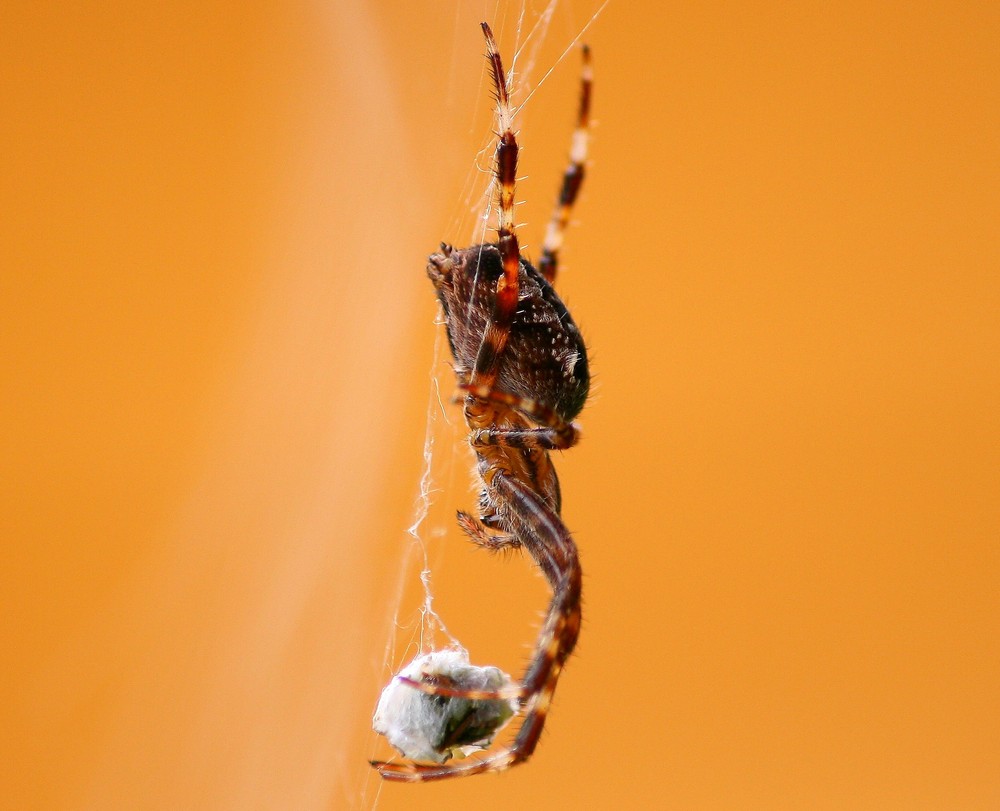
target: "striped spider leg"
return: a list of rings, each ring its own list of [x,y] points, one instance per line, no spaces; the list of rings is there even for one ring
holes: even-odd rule
[[[572,317],[552,287],[562,235],[583,178],[591,88],[590,56],[585,46],[581,98],[570,162],[543,249],[544,271],[522,258],[513,219],[518,152],[507,78],[491,29],[482,24],[496,97],[498,130],[494,180],[498,214],[497,242],[456,249],[442,243],[441,252],[430,256],[427,270],[442,306],[459,388],[465,392],[464,413],[482,484],[479,519],[459,511],[458,524],[474,543],[489,550],[525,548],[547,580],[553,594],[533,654],[518,688],[502,691],[460,689],[439,681],[402,680],[411,688],[434,696],[470,700],[516,699],[523,718],[512,743],[481,758],[439,763],[372,761],[385,779],[414,782],[501,771],[528,759],[536,747],[562,670],[577,642],[581,620],[581,572],[576,545],[560,517],[561,493],[549,450],[571,448],[580,434],[574,421],[588,398],[590,377],[585,345]]]
[[[585,44],[582,49],[584,61],[576,129],[573,134],[570,152],[570,162],[564,174],[561,190],[544,239],[538,269],[550,284],[554,282],[558,266],[558,254],[563,242],[563,236],[585,176],[585,163],[588,151],[592,73],[589,49]]]

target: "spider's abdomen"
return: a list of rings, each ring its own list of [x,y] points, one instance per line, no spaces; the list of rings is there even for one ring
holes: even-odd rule
[[[551,286],[532,265],[522,259],[519,272],[519,294],[507,344],[501,356],[497,384],[500,390],[548,406],[567,422],[574,419],[582,409],[589,391],[589,370],[585,344],[567,309]],[[431,255],[427,273],[434,283],[445,312],[447,331],[457,371],[462,376],[473,369],[495,301],[497,283],[503,271],[497,245],[488,244]]]

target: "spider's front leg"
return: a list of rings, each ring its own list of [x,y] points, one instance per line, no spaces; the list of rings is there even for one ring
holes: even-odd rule
[[[502,358],[511,334],[511,328],[519,298],[520,250],[514,222],[514,208],[519,146],[514,132],[507,80],[493,34],[488,25],[483,22],[482,27],[486,38],[487,52],[496,91],[497,118],[499,133],[495,158],[495,184],[498,207],[498,247],[502,264],[502,274],[497,281],[492,309],[476,357],[471,377],[472,385],[492,388],[497,380]],[[468,403],[465,410],[470,423],[484,416],[481,411],[471,413]]]

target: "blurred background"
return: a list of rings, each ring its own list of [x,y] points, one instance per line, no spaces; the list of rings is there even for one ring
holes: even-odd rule
[[[1000,808],[1000,247],[1000,6],[988,3],[610,3],[586,32],[596,69],[591,170],[567,240],[559,286],[590,344],[596,381],[580,445],[558,459],[566,509],[585,567],[585,626],[534,759],[508,774],[430,785],[381,785],[365,761],[391,753],[369,728],[381,686],[420,644],[420,568],[429,565],[436,611],[476,660],[521,672],[548,595],[526,560],[483,555],[460,538],[449,516],[475,504],[425,259],[441,240],[466,245],[482,223],[492,127],[479,20],[493,21],[506,58],[541,19],[520,68],[522,152],[519,216],[528,253],[536,254],[568,148],[579,73],[573,42],[601,4],[561,1],[547,20],[542,2],[485,3],[8,3],[0,10],[3,196],[0,235],[2,631],[0,806],[13,809],[415,809],[472,806],[535,808]],[[425,472],[434,504],[413,538]]]

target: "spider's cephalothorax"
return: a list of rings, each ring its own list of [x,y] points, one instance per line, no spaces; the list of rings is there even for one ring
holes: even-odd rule
[[[528,667],[515,690],[480,690],[449,687],[435,681],[398,677],[404,684],[440,699],[493,701],[516,698],[523,720],[512,744],[481,758],[454,763],[372,762],[384,778],[405,781],[432,780],[502,770],[528,759],[536,747],[562,668],[575,646],[580,628],[581,572],[575,543],[562,521],[559,484],[549,451],[572,447],[580,435],[574,420],[586,402],[590,380],[586,349],[574,321],[553,288],[562,236],[583,179],[588,130],[591,78],[589,51],[585,48],[578,121],[560,195],[543,244],[539,270],[521,257],[513,219],[518,148],[506,77],[490,26],[482,23],[497,101],[498,138],[495,177],[498,217],[497,242],[458,250],[446,245],[430,258],[427,270],[442,305],[459,388],[465,392],[464,412],[482,483],[479,519],[459,511],[459,526],[477,545],[491,550],[523,548],[530,554],[552,588],[552,598]]]

